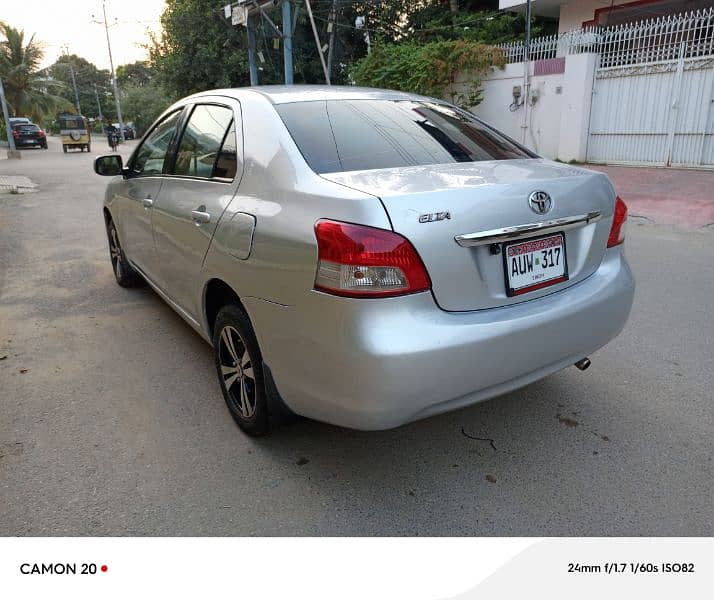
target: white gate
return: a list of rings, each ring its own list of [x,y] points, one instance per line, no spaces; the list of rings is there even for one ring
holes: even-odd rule
[[[592,27],[534,39],[529,46],[528,56],[531,61],[578,53],[593,53],[598,55],[598,66],[595,74],[588,135],[587,160],[591,162],[665,166],[714,167],[714,7],[611,27]],[[526,51],[522,42],[514,42],[500,46],[505,61],[509,63],[524,61]]]
[[[708,58],[686,59],[682,56],[679,60],[623,67],[599,68],[596,74],[591,113],[587,157],[589,162],[598,162],[671,166],[714,166],[714,57]]]
[[[588,141],[587,158],[590,162],[689,167],[701,166],[714,168],[714,9],[607,30],[598,41],[599,64],[595,74]]]

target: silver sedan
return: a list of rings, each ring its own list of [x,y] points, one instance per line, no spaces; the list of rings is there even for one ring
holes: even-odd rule
[[[517,389],[573,364],[585,370],[589,355],[613,339],[623,328],[632,306],[634,282],[622,250],[627,209],[604,174],[542,159],[470,114],[442,101],[395,92],[354,88],[293,86],[217,90],[193,95],[173,105],[157,120],[125,165],[117,154],[97,158],[94,171],[111,177],[103,207],[114,274],[121,287],[147,281],[214,349],[218,380],[232,417],[247,434],[265,434],[273,416],[285,411],[357,429],[384,429],[484,400]]]

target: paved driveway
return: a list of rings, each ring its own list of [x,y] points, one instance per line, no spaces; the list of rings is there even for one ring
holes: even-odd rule
[[[101,215],[103,180],[92,174],[90,154],[62,154],[53,139],[49,151],[26,151],[21,161],[0,160],[0,175],[26,175],[39,185],[39,192],[20,195],[0,193],[0,358],[0,431],[0,535],[376,535],[714,535],[712,502],[713,352],[714,234],[646,224],[629,228],[627,250],[639,284],[633,315],[623,335],[593,357],[593,366],[584,374],[572,368],[522,390],[482,404],[383,433],[354,432],[310,421],[300,421],[257,441],[243,436],[231,421],[215,381],[210,348],[149,289],[121,290],[112,279]]]
[[[714,170],[701,170],[585,165],[589,168],[607,173],[613,182],[618,192],[630,207],[630,214],[636,217],[642,217],[651,222],[678,225],[685,228],[695,229],[703,227],[714,227]]]

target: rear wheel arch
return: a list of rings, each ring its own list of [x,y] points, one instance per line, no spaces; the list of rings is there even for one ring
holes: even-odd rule
[[[208,329],[207,334],[212,340],[217,315],[223,306],[230,304],[235,304],[250,318],[239,296],[232,287],[222,280],[218,278],[213,278],[206,283],[203,296],[204,316]]]

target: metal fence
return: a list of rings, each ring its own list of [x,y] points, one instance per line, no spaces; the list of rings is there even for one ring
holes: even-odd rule
[[[535,61],[573,54],[591,52],[600,54],[600,68],[615,67],[680,59],[680,51],[685,51],[685,59],[714,55],[714,8],[710,8],[610,27],[591,27],[556,35],[533,38],[529,48],[529,60]],[[525,55],[524,42],[512,42],[500,46],[507,63],[523,62]]]

